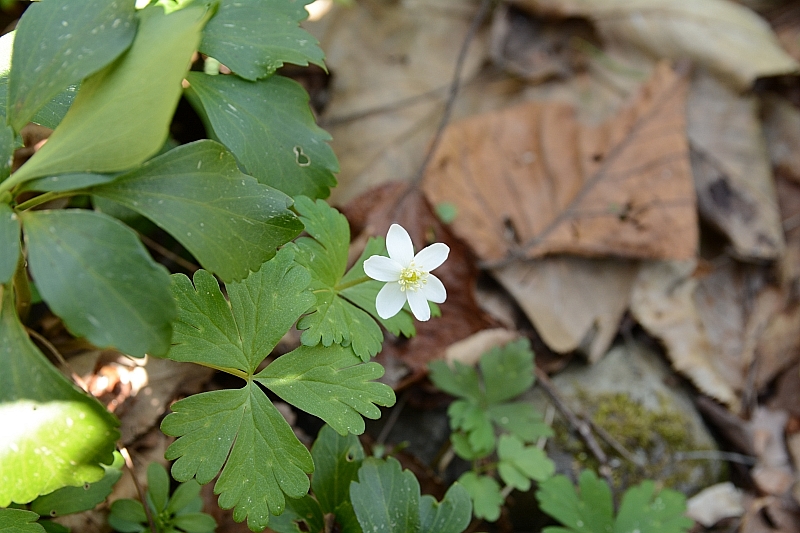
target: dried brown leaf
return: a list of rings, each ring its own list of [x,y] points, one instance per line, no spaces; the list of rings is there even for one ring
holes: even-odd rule
[[[694,190],[689,166],[684,113],[686,78],[662,63],[648,83],[643,86],[635,102],[610,121],[596,127],[582,125],[575,119],[573,107],[555,102],[544,103],[532,102],[497,112],[477,116],[449,125],[425,177],[423,188],[432,203],[450,202],[457,206],[458,214],[452,226],[455,233],[470,245],[481,259],[494,262],[509,257],[536,257],[549,253],[564,252],[592,256],[618,255],[639,258],[686,258],[694,256],[697,240],[697,228]]]
[[[591,362],[595,362],[607,351],[617,333],[621,319],[629,304],[630,294],[638,269],[638,262],[613,259],[591,259],[571,257],[555,257],[526,261],[517,261],[492,271],[493,275],[516,300],[548,346],[556,352],[565,353],[584,348]]]
[[[538,12],[556,13],[565,16],[584,16],[596,23],[602,35],[608,38],[627,41],[658,57],[681,58],[687,57],[724,75],[740,89],[747,89],[757,77],[794,73],[798,72],[798,63],[782,49],[770,26],[754,12],[732,1],[724,0],[584,0],[516,0],[519,5]]]
[[[752,96],[742,96],[705,71],[697,71],[694,77],[687,104],[688,134],[692,151],[692,166],[701,215],[722,231],[730,240],[739,256],[757,259],[774,259],[781,254],[785,246],[771,166],[758,113],[758,100]]]

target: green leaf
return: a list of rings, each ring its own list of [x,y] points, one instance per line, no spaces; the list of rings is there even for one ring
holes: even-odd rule
[[[446,362],[442,360],[431,361],[429,365],[430,372],[429,377],[436,387],[449,394],[476,402],[482,401],[482,395],[476,370],[457,361],[451,366]]]
[[[416,333],[415,327],[411,313],[406,308],[390,319],[383,319],[378,315],[376,307],[376,299],[379,292],[383,287],[385,283],[371,280],[366,282],[356,284],[339,291],[340,295],[358,307],[366,311],[385,328],[396,336],[403,335],[407,337],[413,337]],[[344,285],[366,277],[363,266],[364,261],[373,255],[387,255],[384,237],[374,237],[369,239],[361,255],[350,270],[342,278],[339,284]]]
[[[49,0],[31,5],[25,12],[17,25],[15,43],[12,59],[14,67],[9,74],[8,95],[8,121],[18,132],[42,106],[49,102],[68,86],[77,83],[110,63],[130,46],[136,33],[135,1],[131,0],[111,2],[104,0],[86,0],[79,2],[68,0]]]
[[[121,476],[124,461],[119,452],[114,451],[114,462],[109,465],[101,465],[105,471],[104,476],[99,481],[78,487],[65,487],[35,499],[30,505],[30,509],[40,515],[53,517],[82,512],[93,508],[105,500],[112,491],[115,484]]]
[[[200,503],[199,507],[202,508],[202,500],[199,495],[202,487],[193,479],[179,485],[174,492],[167,505],[167,510],[171,513],[176,514],[180,513],[188,508],[198,502]]]
[[[194,477],[202,484],[211,480],[227,460],[213,491],[219,495],[219,505],[224,509],[234,508],[233,516],[236,521],[247,519],[248,527],[254,531],[261,531],[268,525],[270,513],[279,515],[285,508],[284,494],[296,499],[307,493],[309,486],[307,474],[313,471],[313,462],[310,454],[297,439],[289,425],[256,384],[249,382],[242,389],[214,391],[191,396],[174,404],[171,413],[164,420],[161,427],[165,434],[179,438],[166,450],[165,457],[170,460],[177,459],[172,468],[173,477],[182,482]]]
[[[419,510],[420,491],[418,482],[414,474],[407,470],[402,471],[399,462],[391,457],[381,460],[370,457],[365,459],[358,473],[359,482],[352,482],[350,491],[352,504],[362,529],[371,533],[405,533],[417,531],[420,525]]]
[[[529,340],[524,338],[509,343],[502,347],[495,347],[481,357],[479,363],[484,384],[484,393],[488,404],[495,404],[516,397],[530,388],[534,381],[533,353],[530,349]]]
[[[159,151],[167,137],[169,125],[182,91],[181,82],[187,70],[192,53],[196,50],[202,28],[210,14],[204,5],[185,7],[168,15],[159,6],[152,6],[137,12],[139,19],[138,31],[131,47],[121,58],[86,79],[67,114],[42,148],[10,178],[15,185],[36,177],[75,172],[115,172],[136,166]]]
[[[685,516],[686,508],[686,499],[684,495],[676,491],[666,489],[656,492],[655,483],[648,479],[639,485],[629,488],[624,494],[614,526],[613,533],[633,533],[637,531],[651,533],[684,533],[693,526],[693,521]]]
[[[292,80],[277,75],[255,82],[246,81],[234,76],[212,76],[192,71],[187,77],[190,85],[185,94],[207,119],[214,136],[231,150],[247,172],[260,182],[278,189],[290,196],[304,195],[314,198],[328,197],[330,188],[336,184],[334,175],[339,169],[335,155],[327,143],[331,138],[329,134],[317,126],[308,104],[308,96],[302,86]]]
[[[93,186],[113,181],[119,174],[101,174],[81,173],[79,174],[68,174],[36,178],[26,182],[16,190],[19,192],[29,191],[56,192],[74,190]]]
[[[176,516],[171,522],[173,526],[179,528],[187,533],[211,533],[216,529],[217,525],[213,517],[204,513],[197,512]]]
[[[46,533],[71,533],[70,529],[58,523],[51,521],[53,520],[40,519],[39,523],[44,529]]]
[[[500,460],[498,467],[498,472],[505,483],[521,491],[528,491],[531,485],[530,480],[541,482],[552,476],[555,471],[555,465],[542,450],[535,446],[525,446],[521,440],[514,436],[502,435],[499,440],[498,447],[498,456]]]
[[[239,171],[233,156],[221,144],[208,140],[201,140],[172,150],[115,179],[109,183],[91,188],[88,193],[111,200],[143,215],[171,234],[209,270],[227,282],[243,279],[249,272],[258,270],[261,264],[274,256],[276,249],[298,235],[303,225],[288,208],[292,202],[286,195],[265,186]]]
[[[278,516],[271,516],[269,525],[270,529],[278,533],[304,533],[313,532],[315,533],[324,531],[325,521],[323,513],[317,501],[309,495],[305,495],[302,499],[288,499],[286,503],[286,507],[283,513]]]
[[[227,284],[231,304],[230,308],[223,297],[216,280],[207,271],[199,270],[194,275],[194,287],[185,275],[173,275],[173,295],[179,306],[178,317],[174,325],[173,346],[167,357],[176,361],[197,363],[229,371],[252,374],[296,320],[313,303],[313,297],[305,290],[309,282],[309,273],[293,262],[293,250],[286,248],[241,282]]]
[[[35,123],[51,129],[55,129],[59,125],[70,108],[77,94],[79,87],[78,85],[70,85],[58,94],[49,102],[44,105],[34,116],[31,121]]]
[[[544,422],[540,413],[528,402],[523,401],[491,405],[486,409],[492,421],[505,431],[520,438],[522,441],[530,443],[537,441],[541,437],[549,437],[554,435],[553,430]]]
[[[36,522],[39,517],[36,513],[30,511],[17,509],[0,509],[0,533],[44,533],[44,528]]]
[[[222,0],[216,15],[210,20],[204,31],[200,51],[220,61],[241,77],[254,80],[271,74],[285,62],[303,65],[311,63],[323,66],[324,55],[315,38],[299,27],[298,22],[307,18],[308,14],[304,7],[310,0],[293,0],[288,2],[277,0]]]
[[[30,269],[42,298],[76,336],[84,336],[97,347],[113,346],[132,356],[161,355],[168,351],[175,304],[169,293],[170,280],[166,269],[153,261],[132,230],[107,215],[83,210],[61,210],[57,211],[28,211],[21,214],[28,249]]]
[[[470,523],[472,515],[472,503],[468,492],[463,486],[456,482],[448,489],[443,500],[439,504],[431,495],[425,495],[420,498],[419,506],[420,522],[419,533],[462,533]]]
[[[315,464],[315,472],[312,479],[311,485],[324,513],[334,512],[342,503],[349,502],[350,482],[358,479],[357,474],[364,458],[364,451],[358,438],[354,434],[340,435],[329,425],[324,425],[312,447],[311,453]]]
[[[475,517],[484,519],[490,522],[496,521],[500,515],[500,508],[504,501],[499,484],[493,478],[486,476],[481,476],[472,471],[468,471],[461,476],[458,481],[468,492],[473,504],[473,513]]]
[[[611,533],[613,529],[613,508],[611,492],[607,484],[600,480],[591,470],[584,470],[579,477],[580,494],[577,493],[571,482],[566,476],[558,475],[550,478],[539,484],[539,488],[536,493],[541,509],[567,527],[566,532],[573,533]]]
[[[466,434],[468,444],[474,455],[481,456],[487,455],[493,451],[495,446],[495,434],[491,421],[487,412],[479,406],[463,400],[457,400],[448,407],[448,415],[450,419],[450,425],[453,430],[463,430]]]
[[[128,499],[121,499],[114,501],[111,505],[108,520],[109,525],[121,533],[134,533],[143,532],[149,528],[142,524],[148,524],[147,516],[143,506],[139,501]]]
[[[99,480],[105,473],[100,463],[110,463],[115,443],[118,437],[117,420],[94,399],[78,389],[50,364],[29,339],[16,314],[11,288],[0,285],[0,340],[0,369],[0,418],[4,425],[0,445],[0,507],[7,507],[11,502],[28,503],[41,494],[46,494],[66,486],[79,486]]]
[[[383,375],[385,369],[377,363],[363,363],[351,348],[334,345],[329,347],[301,347],[280,357],[255,376],[255,380],[291,404],[322,419],[340,434],[352,433],[361,435],[365,428],[363,417],[378,419],[381,413],[376,405],[391,406],[396,401],[392,387],[374,381]]]
[[[16,270],[21,250],[20,245],[20,223],[18,217],[8,204],[0,202],[0,284],[8,283],[12,278]]]
[[[159,513],[166,509],[169,498],[169,489],[170,481],[169,476],[165,468],[156,462],[151,462],[147,469],[147,478],[148,482],[147,489],[149,497],[155,509],[156,513]]]

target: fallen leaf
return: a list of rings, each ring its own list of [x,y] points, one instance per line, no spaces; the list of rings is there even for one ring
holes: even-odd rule
[[[518,332],[513,331],[502,328],[495,328],[480,331],[460,341],[453,343],[445,350],[444,359],[450,363],[457,361],[465,365],[471,366],[475,366],[483,354],[496,347],[502,346],[520,337]]]
[[[595,23],[603,37],[629,42],[660,58],[689,58],[727,77],[741,90],[747,89],[757,77],[796,73],[800,65],[783,50],[769,25],[753,11],[728,0],[613,0],[516,0],[517,4],[534,12],[587,17]]]
[[[475,286],[478,274],[474,259],[467,249],[435,215],[419,191],[405,183],[388,183],[364,193],[341,209],[350,223],[355,242],[365,242],[368,236],[385,235],[391,223],[398,223],[408,231],[417,250],[433,242],[443,242],[451,248],[448,260],[434,272],[447,288],[447,301],[440,305],[442,316],[426,322],[415,322],[417,335],[410,339],[388,337],[377,359],[388,370],[382,381],[396,387],[403,386],[426,375],[428,362],[442,357],[448,346],[477,332],[497,325],[477,304],[475,297]]]
[[[620,322],[628,307],[630,295],[638,269],[638,262],[615,259],[591,259],[571,257],[554,257],[523,261],[517,261],[492,271],[493,275],[516,300],[548,346],[556,352],[565,353],[584,348],[591,362],[597,361],[607,351],[618,331]]]
[[[340,160],[339,186],[332,191],[331,201],[342,205],[372,187],[393,180],[410,180],[425,158],[425,150],[437,127],[460,47],[477,9],[477,3],[458,0],[420,0],[411,2],[387,2],[355,3],[351,6],[335,5],[327,15],[318,21],[304,25],[320,42],[326,56],[326,64],[334,75],[330,89],[331,99],[321,125],[334,136],[331,145]],[[486,56],[486,39],[483,30],[472,41],[465,65],[464,78],[470,78],[478,71]]]
[[[753,96],[742,96],[705,71],[699,70],[695,73],[687,104],[688,135],[690,140],[692,168],[701,215],[728,236],[738,256],[754,259],[773,259],[778,257],[784,249],[784,242],[771,166],[758,113],[759,101]]]
[[[763,99],[762,111],[764,124],[764,131],[772,164],[781,175],[800,183],[800,152],[797,148],[800,144],[800,111],[787,100],[774,95],[769,95]]]
[[[745,511],[743,504],[743,493],[730,482],[724,482],[708,487],[692,497],[687,502],[686,516],[706,527],[711,527],[722,519],[742,516]]]
[[[515,7],[502,4],[495,10],[490,37],[490,54],[494,63],[512,74],[522,77],[532,83],[542,82],[551,78],[566,77],[586,67],[587,58],[576,43],[597,43],[598,39],[591,24],[584,20],[575,18],[565,20],[539,17],[534,17]]]
[[[617,255],[638,258],[686,258],[694,256],[697,244],[697,225],[694,190],[689,166],[684,114],[686,79],[663,63],[648,83],[643,86],[636,101],[610,121],[596,127],[582,125],[575,119],[573,107],[555,102],[532,102],[456,122],[447,128],[425,176],[423,188],[431,203],[451,202],[458,209],[452,228],[484,261],[495,262],[508,258],[532,257],[562,252],[593,256]]]

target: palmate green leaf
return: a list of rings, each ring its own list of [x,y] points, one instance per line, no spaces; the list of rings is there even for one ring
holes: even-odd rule
[[[576,492],[575,488],[567,476],[560,475],[554,476],[540,483],[536,495],[542,510],[563,524],[568,529],[560,528],[545,528],[543,532],[596,533],[613,533],[613,508],[611,492],[607,484],[601,480],[590,470],[584,470],[581,474],[579,480],[580,494]]]
[[[431,495],[423,495],[420,499],[419,505],[420,521],[420,533],[460,533],[466,530],[470,523],[472,515],[472,504],[469,494],[463,486],[456,482],[447,491],[441,503],[437,502]]]
[[[500,515],[500,508],[505,500],[501,493],[500,486],[494,478],[477,474],[473,471],[468,471],[461,476],[458,481],[466,490],[469,494],[473,505],[473,513],[475,517],[484,519],[490,522],[496,521]]]
[[[668,489],[656,490],[655,483],[651,480],[647,480],[636,486],[628,489],[624,494],[614,526],[613,533],[633,533],[637,532],[660,533],[684,533],[693,526],[693,521],[685,516],[686,508],[686,498],[682,493]]]
[[[13,61],[14,67],[10,74],[8,89],[8,122],[18,131],[30,120],[39,109],[49,102],[68,86],[76,83],[107,65],[130,46],[136,33],[137,22],[135,11],[134,0],[85,0],[78,2],[67,0],[48,0],[31,5],[25,12],[17,25]]]
[[[383,375],[384,368],[376,363],[363,363],[350,347],[334,345],[329,347],[317,346],[313,347],[303,346],[279,358],[255,376],[255,380],[263,385],[289,403],[322,419],[340,434],[352,433],[361,435],[365,428],[363,417],[374,419],[380,418],[380,409],[375,405],[390,406],[396,401],[392,387],[374,381]]]
[[[173,294],[179,308],[169,358],[176,361],[198,363],[235,373],[253,374],[258,366],[270,353],[280,339],[303,312],[312,305],[315,298],[305,290],[311,278],[306,270],[294,263],[292,249],[284,248],[271,260],[241,282],[226,284],[231,303],[230,308],[223,297],[217,282],[207,271],[199,270],[194,275],[194,287],[186,275],[173,275]]]
[[[12,278],[16,269],[20,254],[20,235],[21,229],[18,217],[7,203],[0,203],[0,285],[9,282]]]
[[[498,447],[498,456],[500,460],[498,467],[499,474],[505,483],[521,491],[529,491],[531,484],[531,479],[540,482],[552,476],[555,471],[555,465],[542,450],[535,446],[526,446],[518,437],[507,435],[502,435],[499,440]]]
[[[521,401],[522,402],[504,403],[491,405],[486,409],[492,421],[505,431],[516,436],[525,442],[532,443],[543,437],[549,437],[554,435],[552,428],[545,423],[540,413],[529,402]]]
[[[44,528],[36,522],[40,516],[35,513],[30,511],[18,509],[0,509],[0,533],[45,533]]]
[[[310,237],[302,237],[295,242],[297,261],[308,269],[312,276],[311,290],[316,294],[317,302],[314,311],[303,317],[298,324],[298,329],[304,330],[301,340],[305,345],[312,346],[319,344],[329,346],[333,344],[352,345],[356,354],[366,361],[380,350],[383,336],[376,319],[393,332],[409,331],[410,315],[405,311],[401,311],[406,317],[388,321],[378,320],[373,300],[368,306],[363,302],[368,293],[349,291],[363,285],[377,284],[379,290],[382,283],[370,281],[347,287],[352,283],[364,281],[363,262],[368,256],[366,250],[353,267],[345,274],[350,237],[349,226],[346,218],[322,200],[313,201],[305,197],[296,197],[295,206]],[[348,301],[348,296],[357,295],[352,301]],[[356,303],[365,307],[356,307]]]
[[[186,481],[194,476],[200,484],[207,483],[222,469],[214,489],[219,496],[219,505],[225,509],[233,508],[234,520],[241,521],[247,519],[248,527],[254,531],[261,531],[268,525],[270,513],[279,514],[285,509],[284,493],[291,498],[301,498],[309,489],[308,475],[314,468],[311,455],[297,439],[286,421],[256,384],[250,381],[242,389],[214,391],[191,396],[174,404],[171,413],[164,420],[161,427],[165,434],[179,438],[167,449],[165,457],[176,460],[172,468],[173,477],[179,481]]]
[[[84,336],[98,347],[113,346],[132,356],[162,355],[168,351],[171,332],[171,323],[176,314],[175,304],[169,292],[170,279],[166,269],[153,261],[132,230],[109,216],[85,210],[60,210],[56,211],[28,211],[20,214],[26,238],[31,273],[43,299],[57,315],[61,317],[70,331],[77,336]]]
[[[530,388],[534,381],[533,353],[528,339],[523,338],[500,347],[495,347],[481,357],[479,363],[484,384],[484,392],[486,400],[489,404],[496,404],[518,396]]]
[[[30,505],[30,509],[42,516],[53,517],[82,512],[93,508],[106,499],[113,489],[114,485],[122,475],[121,469],[124,465],[124,460],[119,452],[113,451],[114,461],[109,465],[101,465],[105,472],[103,477],[98,481],[78,487],[65,487],[35,499]]]
[[[209,22],[204,30],[200,51],[220,61],[241,77],[252,81],[271,74],[285,62],[300,65],[311,63],[322,66],[324,56],[315,38],[300,27],[298,22],[307,18],[308,14],[304,7],[310,0],[222,0],[216,14]]]
[[[167,15],[159,6],[152,6],[137,12],[139,21],[137,34],[131,47],[120,59],[85,79],[69,111],[43,147],[10,178],[15,185],[39,176],[77,172],[115,172],[136,166],[159,151],[167,137],[169,125],[182,91],[181,82],[187,70],[191,56],[199,43],[201,31],[211,13],[204,5],[191,5]]]
[[[457,361],[451,366],[446,362],[442,360],[431,361],[429,365],[430,372],[429,377],[436,387],[446,393],[472,401],[474,403],[479,403],[482,399],[482,395],[476,370]]]
[[[364,460],[358,474],[359,481],[351,484],[350,494],[353,507],[363,530],[372,533],[405,533],[418,531],[420,525],[419,508],[420,491],[418,482],[414,474],[407,470],[402,470],[398,461],[391,457],[383,460],[370,457]]]
[[[240,172],[233,156],[219,143],[207,139],[178,147],[107,183],[87,190],[91,194],[111,200],[143,215],[168,232],[196,257],[203,266],[226,282],[243,279],[251,271],[255,271],[275,254],[276,249],[299,234],[304,226],[288,208],[292,202],[289,197]]]
[[[463,400],[457,400],[449,405],[448,412],[451,428],[455,431],[463,431],[466,437],[466,441],[471,451],[469,458],[486,456],[494,450],[495,444],[495,435],[491,420],[486,410],[471,402]]]
[[[214,76],[192,71],[187,77],[190,85],[185,93],[193,105],[201,110],[215,136],[234,153],[246,172],[265,184],[280,190],[290,196],[304,195],[314,198],[323,198],[329,195],[330,188],[336,184],[334,175],[339,169],[335,155],[327,143],[331,138],[329,134],[317,126],[308,104],[308,95],[298,82],[276,75],[252,83],[237,77],[221,75]]]
[[[12,292],[7,286],[0,285],[0,368],[0,418],[3,422],[3,429],[0,433],[0,507],[7,507],[11,502],[28,503],[38,496],[68,486],[79,486],[99,480],[105,472],[100,463],[111,463],[114,446],[119,434],[116,429],[118,422],[101,404],[78,389],[53,367],[32,343],[16,315]]]
[[[325,518],[317,500],[308,494],[299,499],[288,499],[286,502],[286,507],[283,513],[278,516],[271,516],[269,525],[270,530],[280,533],[293,533],[324,532]],[[352,533],[343,529],[341,533]],[[360,528],[356,533],[361,533]]]

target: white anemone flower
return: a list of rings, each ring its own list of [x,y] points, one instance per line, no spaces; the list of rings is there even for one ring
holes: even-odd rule
[[[425,248],[415,255],[413,245],[409,235],[403,227],[394,223],[387,232],[386,245],[389,257],[373,255],[364,262],[364,271],[370,278],[387,283],[377,295],[376,306],[379,316],[384,319],[391,318],[399,312],[407,300],[414,316],[422,322],[430,319],[430,310],[428,302],[443,303],[446,298],[446,289],[440,280],[430,272],[441,265],[448,257],[449,247],[442,243],[435,243]]]

